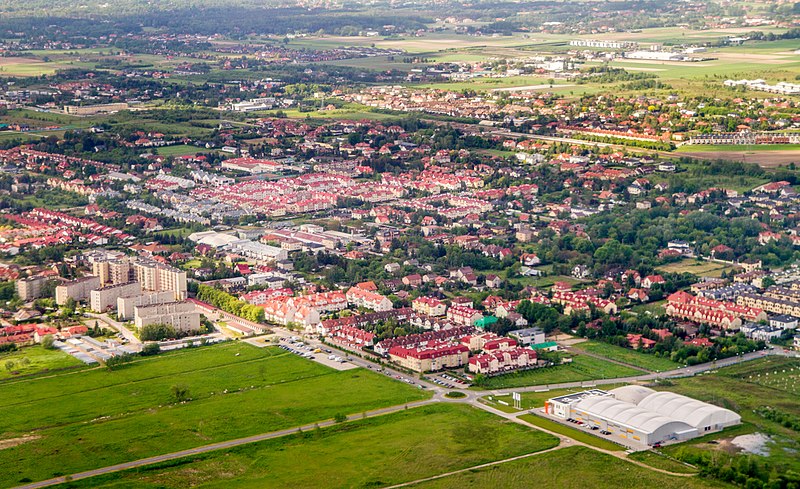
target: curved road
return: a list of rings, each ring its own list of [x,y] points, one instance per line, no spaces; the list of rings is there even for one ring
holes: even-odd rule
[[[628,458],[624,453],[610,451],[582,443],[560,434],[538,427],[516,417],[526,412],[506,413],[481,403],[479,399],[487,395],[496,395],[514,392],[526,392],[565,388],[583,387],[589,384],[596,385],[685,377],[759,358],[769,355],[789,355],[779,348],[770,350],[753,352],[740,356],[690,367],[681,368],[662,373],[652,373],[631,377],[533,386],[487,391],[461,391],[466,397],[451,400],[443,395],[452,389],[445,389],[437,385],[428,384],[433,395],[431,399],[379,409],[362,414],[348,415],[348,421],[353,421],[367,417],[374,417],[428,404],[440,402],[466,403],[507,419],[550,434],[561,440],[559,446],[546,451],[556,450],[568,444],[582,446],[614,456],[654,471],[677,476],[691,476],[692,474],[679,474],[655,468]],[[317,423],[216,443],[91,470],[18,486],[18,489],[35,489],[120,471],[161,462],[286,436],[294,433],[335,425],[335,420],[325,420]],[[435,479],[477,468],[486,467],[546,452],[541,451],[493,462],[424,479],[414,482],[421,482]],[[421,384],[425,382],[407,375],[383,367],[396,377]],[[369,361],[351,356],[350,361],[360,366],[374,368]],[[401,487],[414,483],[410,482],[391,487]]]

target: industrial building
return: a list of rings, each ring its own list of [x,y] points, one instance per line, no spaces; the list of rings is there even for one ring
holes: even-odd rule
[[[675,393],[655,390],[646,387],[632,385],[618,388],[607,392],[596,389],[549,399],[545,405],[545,413],[559,419],[578,421],[622,444],[648,446],[683,441],[741,423],[741,417],[732,411]]]

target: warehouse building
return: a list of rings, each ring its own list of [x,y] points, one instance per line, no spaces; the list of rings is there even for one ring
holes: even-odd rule
[[[740,423],[742,418],[732,411],[671,392],[660,392],[641,386],[624,386],[608,392],[596,389],[550,399],[545,405],[545,413],[560,419],[573,420],[622,444],[646,446],[684,441]]]

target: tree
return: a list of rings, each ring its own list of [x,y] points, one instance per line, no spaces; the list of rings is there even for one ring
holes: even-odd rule
[[[334,418],[334,421],[337,423],[342,423],[346,421],[347,421],[347,417],[345,414],[341,413],[337,413]]]
[[[176,384],[171,387],[171,392],[173,396],[177,402],[184,402],[190,399],[190,391],[188,386],[184,384]]]
[[[7,371],[11,372],[14,368],[16,364],[11,360],[9,360],[5,362],[5,367]]]
[[[144,345],[140,353],[141,356],[151,356],[159,354],[161,352],[160,347],[158,343],[149,343]]]
[[[48,334],[43,337],[41,341],[41,345],[46,349],[50,350],[55,349],[55,344],[54,346],[55,341],[54,337],[52,335]]]
[[[176,331],[171,325],[163,324],[152,324],[150,325],[146,325],[141,328],[140,327],[139,336],[142,341],[160,341],[165,339],[174,338],[176,335]]]

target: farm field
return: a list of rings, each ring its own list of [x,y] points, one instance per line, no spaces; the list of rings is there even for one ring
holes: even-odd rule
[[[658,371],[662,372],[679,368],[681,365],[666,358],[658,357],[654,355],[640,352],[632,349],[617,346],[597,341],[590,340],[576,344],[572,347],[580,351],[584,351],[648,370],[653,372]]]
[[[479,387],[483,389],[500,389],[536,385],[545,385],[599,379],[622,378],[642,374],[641,370],[628,367],[585,355],[576,355],[571,363],[555,366],[530,370],[494,377],[487,378],[484,384]]]
[[[677,262],[664,265],[657,267],[657,271],[668,273],[691,273],[699,277],[719,277],[723,271],[728,272],[733,268],[728,265],[723,263],[708,261],[699,261],[693,258],[685,258],[684,260]]]
[[[776,168],[780,166],[785,166],[791,163],[796,163],[800,161],[800,157],[797,150],[792,150],[766,149],[759,147],[759,150],[752,150],[753,146],[748,147],[748,150],[732,151],[705,150],[703,146],[695,146],[693,151],[685,150],[680,152],[681,156],[685,156],[702,159],[722,159],[756,164],[764,168]]]
[[[343,414],[355,414],[382,407],[423,399],[429,394],[366,370],[337,371],[273,348],[260,349],[243,343],[232,342],[219,345],[169,353],[139,360],[113,371],[96,369],[78,374],[64,374],[0,384],[0,408],[6,414],[0,424],[0,436],[5,440],[18,438],[35,431],[35,437],[0,452],[0,465],[11,468],[0,473],[0,486],[14,485],[26,479],[36,480],[235,438],[297,426]],[[173,392],[175,386],[186,387],[189,400],[180,403]]]
[[[57,487],[146,487],[181,488],[209,484],[215,487],[331,487],[382,487],[554,447],[559,441],[554,437],[465,405],[439,404],[420,407],[400,412],[226,450],[62,485]]]
[[[661,489],[700,489],[734,487],[695,477],[684,477],[661,474],[585,447],[569,447],[554,451],[490,467],[465,472],[418,484],[412,487],[422,489],[460,489],[491,487],[497,489],[527,487],[535,480],[535,485],[543,487],[557,487],[567,489],[636,489],[644,487],[657,487]]]
[[[26,347],[14,352],[4,353],[0,353],[0,366],[2,366],[2,370],[0,370],[0,380],[35,374],[78,368],[84,366],[84,363],[72,356],[59,350],[48,350],[38,345],[34,346]],[[9,369],[9,361],[14,365]]]
[[[716,152],[739,152],[752,153],[778,151],[800,151],[800,144],[779,144],[769,145],[765,144],[763,145],[715,145],[711,146],[701,145],[684,145],[677,148],[676,152],[694,152],[698,150],[703,150],[708,148]]]

